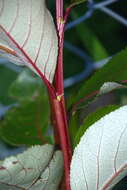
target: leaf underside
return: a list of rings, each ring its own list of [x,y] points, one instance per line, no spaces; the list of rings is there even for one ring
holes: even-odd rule
[[[103,117],[95,123],[88,128],[85,133],[82,137],[78,145],[75,149],[72,160],[71,167],[71,190],[111,190],[122,178],[126,176],[127,172],[127,159],[126,161],[127,155],[127,106],[124,106],[110,113]]]
[[[84,119],[83,123],[80,127],[76,135],[74,144],[75,148],[76,146],[79,142],[81,137],[82,137],[84,133],[88,128],[102,117],[107,114],[114,110],[119,108],[119,106],[117,105],[108,105],[110,106],[106,106],[102,108],[97,109],[96,112],[94,112],[90,114]]]
[[[58,42],[55,26],[52,18],[47,8],[44,0],[33,1],[35,0],[24,0],[20,1],[14,0],[12,1],[8,0],[4,0],[0,2],[0,56],[7,58],[10,61],[14,63],[22,66],[23,65],[27,66],[39,75],[40,77],[45,78],[51,82],[52,82],[54,75],[57,60]]]
[[[14,156],[7,158],[3,161],[0,162],[0,189],[3,190],[22,190],[52,190],[57,190],[63,173],[63,161],[62,154],[59,150],[55,152],[53,146],[46,144],[48,145],[40,146],[34,146],[30,148],[26,151],[25,152],[14,157]]]

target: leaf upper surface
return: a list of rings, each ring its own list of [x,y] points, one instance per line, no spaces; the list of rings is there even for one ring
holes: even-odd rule
[[[88,98],[87,97],[93,96],[94,92],[99,91],[100,91],[101,86],[108,81],[106,91],[109,91],[112,89],[110,88],[116,89],[117,86],[112,83],[108,83],[111,82],[119,82],[123,81],[127,79],[127,48],[124,50],[123,50],[117,54],[105,65],[94,74],[90,79],[85,82],[79,90],[79,92],[74,95],[73,93],[73,98],[72,96],[69,103],[70,105],[68,106],[72,106],[73,104],[78,105],[77,108],[83,107],[83,105],[85,105],[89,102],[85,100]],[[120,87],[119,84],[118,87]],[[94,94],[97,95],[97,93]],[[112,85],[109,85],[110,84]],[[109,90],[108,89],[109,87]]]

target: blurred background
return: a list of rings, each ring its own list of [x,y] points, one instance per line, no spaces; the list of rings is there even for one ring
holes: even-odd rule
[[[127,0],[90,0],[73,8],[69,17],[65,30],[64,57],[64,74],[65,96],[68,97],[74,92],[76,92],[83,83],[94,74],[94,72],[100,68],[110,60],[114,55],[127,46]],[[16,109],[20,102],[21,101],[25,101],[35,93],[35,81],[30,79],[27,86],[23,89],[24,82],[26,79],[26,75],[22,75],[24,68],[19,67],[7,62],[7,60],[0,58],[0,118],[2,122],[0,124],[2,126],[6,125],[7,122],[10,128],[10,124],[9,117],[16,117],[12,113],[8,116],[7,120],[3,125],[3,121],[8,110],[12,109]],[[84,116],[90,112],[101,105],[105,105],[112,104],[118,101],[121,105],[127,103],[127,90],[123,89],[118,92],[114,92],[107,95],[102,96],[98,101],[91,105],[88,109],[84,111]],[[23,151],[25,147],[16,148],[9,145],[9,139],[14,138],[14,134],[8,138],[1,135],[0,152],[0,160],[11,154],[15,154],[19,151]],[[127,178],[126,178],[115,187],[114,190],[123,190],[127,189]],[[48,6],[51,11],[55,21],[55,1],[48,0]],[[29,92],[26,90],[30,83],[32,88],[29,88]],[[65,0],[65,8],[68,4],[68,0]],[[19,76],[22,81],[19,86]],[[16,141],[10,144],[17,145]],[[41,84],[38,78],[38,86]],[[45,98],[44,96],[44,101],[48,101]],[[20,110],[19,109],[19,114],[21,117]],[[19,120],[23,120],[19,116]],[[33,76],[30,72],[30,77]],[[23,99],[24,96],[27,99]],[[18,83],[18,88],[16,83]],[[46,90],[43,88],[44,92]]]

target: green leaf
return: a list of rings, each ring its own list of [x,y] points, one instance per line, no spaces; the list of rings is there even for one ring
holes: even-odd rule
[[[79,123],[78,114],[75,114],[71,116],[69,123],[69,133],[71,141],[72,147],[75,139],[75,136],[79,128]]]
[[[121,51],[121,52],[117,54],[105,65],[99,70],[86,82],[85,82],[75,95],[74,94],[71,100],[69,100],[70,105],[68,106],[72,106],[74,104],[78,104],[78,108],[88,103],[88,100],[85,100],[95,95],[99,92],[100,87],[106,82],[120,82],[127,79],[127,47],[126,49]]]
[[[40,91],[44,91],[42,92],[45,93],[44,90],[44,85],[42,83],[41,79],[34,76],[32,72],[28,69],[24,69],[23,72],[20,73],[17,78],[11,85],[9,89],[9,95],[14,98],[20,101],[25,100],[33,99],[34,96],[37,96]]]
[[[7,105],[14,102],[14,99],[8,97],[8,89],[11,84],[16,78],[17,74],[11,70],[2,65],[0,65],[0,103],[5,104],[3,105]]]
[[[116,89],[127,88],[127,85],[126,87],[124,83],[124,86],[122,83],[110,82],[105,82],[101,87],[98,94],[100,95],[105,94],[112,91]]]
[[[106,58],[108,55],[107,51],[106,50],[103,46],[103,45],[94,32],[87,24],[88,23],[83,22],[81,23],[80,24],[75,27],[77,28],[75,28],[79,38],[80,41],[81,39],[82,45],[83,45],[85,49],[87,49],[89,53],[92,57],[92,59],[96,61]],[[79,17],[80,16],[79,13],[73,10],[71,13],[73,19],[75,19]],[[85,35],[81,35],[84,33],[85,33]]]
[[[63,173],[63,157],[61,151],[54,151],[54,147],[50,145],[46,144],[48,145],[40,146],[33,146],[23,153],[16,156],[12,156],[0,162],[0,171],[1,169],[0,176],[0,188],[6,190],[10,190],[8,189],[15,190],[26,189],[31,190],[35,190],[39,189],[46,190],[57,190],[59,185],[60,184]]]
[[[13,145],[20,145],[24,144],[26,145],[41,144],[47,142],[52,142],[51,137],[47,137],[46,135],[49,124],[49,111],[48,96],[46,90],[43,85],[41,80],[37,77],[35,78],[32,73],[32,72],[27,69],[25,69],[22,73],[21,72],[15,81],[14,81],[9,89],[9,95],[14,98],[15,98],[19,101],[19,105],[16,107],[9,110],[3,121],[0,122],[0,137],[6,142]]]
[[[24,101],[20,102],[19,106],[16,107],[9,110],[3,121],[0,122],[0,137],[6,142],[13,145],[24,145],[22,144],[28,145],[39,144],[46,143],[44,142],[48,140],[43,137],[47,134],[46,133],[49,123],[49,107],[47,99],[47,96],[43,94],[39,95],[41,96],[36,96],[31,100]]]
[[[75,137],[79,129],[79,123],[83,122],[81,121],[82,119],[80,110],[79,112],[77,111],[76,113],[75,109],[71,112],[73,113],[70,118],[69,125],[69,129],[71,140],[72,145],[74,148],[75,138]],[[121,83],[111,82],[108,82],[104,83],[101,87],[98,92],[98,96],[112,91],[116,89],[127,88],[127,86],[126,86]],[[95,93],[93,99],[94,100],[96,98]],[[81,132],[82,134],[82,130],[81,128]],[[80,135],[80,132],[79,133]]]
[[[76,135],[74,143],[74,147],[79,143],[80,139],[84,133],[87,129],[89,127],[97,121],[102,117],[107,114],[113,111],[118,108],[120,107],[117,105],[108,105],[110,106],[106,106],[102,108],[100,108],[95,112],[90,114],[85,118],[83,123],[80,127]]]
[[[71,1],[67,1],[69,2],[69,6],[71,7],[82,3],[86,1],[87,0],[69,0]]]

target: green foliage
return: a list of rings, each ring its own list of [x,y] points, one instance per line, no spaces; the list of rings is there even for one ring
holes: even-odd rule
[[[72,109],[72,114],[70,118],[69,126],[69,130],[72,144],[74,147],[75,136],[76,136],[78,132],[79,135],[78,136],[80,137],[80,133],[83,134],[84,132],[84,128],[81,127],[81,130],[79,130],[79,127],[82,122],[83,118],[82,120],[80,116],[85,110],[84,109],[78,110],[76,113],[75,106],[73,110]],[[122,89],[122,90],[126,88],[127,88],[127,86],[122,84],[122,83],[111,82],[107,82],[103,84],[99,90],[98,93],[97,93],[93,94],[93,99],[94,100],[96,100],[96,96],[95,95],[97,94],[97,97],[112,91],[118,89],[116,90]],[[108,111],[109,108],[110,110],[110,105],[109,107],[105,107],[104,110],[104,111]],[[93,101],[92,102],[92,99],[90,99],[91,101],[88,101],[88,104],[92,104]],[[100,119],[103,115],[103,109],[102,111],[102,115],[100,112]],[[111,108],[112,110],[112,105]],[[91,116],[90,119],[91,121]],[[83,128],[83,132],[82,130]],[[86,100],[87,102],[87,99]]]
[[[79,121],[78,114],[75,114],[70,117],[69,126],[69,132],[72,146],[73,146],[75,138],[76,135],[78,130],[79,130]]]
[[[46,98],[42,97],[38,96],[40,97],[37,97],[33,100],[28,101],[24,101],[18,106],[9,110],[5,117],[3,121],[0,122],[0,135],[3,140],[10,144],[17,145],[26,145],[41,144],[46,142],[44,136],[46,132],[47,126],[48,128],[49,110],[47,104]]]
[[[98,71],[88,80],[82,86],[79,90],[75,95],[73,93],[73,96],[70,101],[70,106],[71,106],[77,102],[79,102],[78,106],[76,107],[80,108],[79,107],[84,105],[89,102],[87,101],[89,100],[85,100],[90,97],[90,98],[97,94],[96,92],[99,91],[100,87],[106,82],[120,81],[118,82],[120,82],[127,79],[127,47],[126,49],[121,51],[121,52],[117,54],[103,67]]]
[[[84,22],[80,23],[80,24],[76,26],[76,32],[80,41],[81,41],[84,48],[87,49],[87,50],[94,60],[97,61],[107,57],[108,55],[108,54],[102,43],[92,29]],[[79,17],[79,16],[78,12],[77,12],[73,10],[71,14],[73,19],[75,19]],[[83,35],[84,34],[86,35]]]
[[[83,123],[80,127],[76,135],[74,143],[74,147],[79,143],[80,139],[84,133],[87,129],[89,127],[102,117],[118,108],[120,107],[117,105],[108,105],[110,106],[106,106],[97,110],[97,111],[90,114],[84,119]]]
[[[10,94],[18,100],[19,100],[19,103],[17,107],[15,107],[8,111],[3,121],[0,122],[0,137],[5,141],[10,144],[15,145],[21,145],[26,144],[24,145],[42,144],[50,140],[50,138],[49,137],[45,137],[49,124],[49,112],[48,97],[46,92],[42,84],[40,85],[39,80],[35,79],[30,75],[29,71],[23,71],[14,82],[10,88]]]
[[[86,1],[87,0],[70,0],[71,2],[70,1],[71,6],[77,5]]]
[[[38,96],[41,91],[45,94],[46,97],[46,95],[45,91],[44,86],[40,78],[38,78],[35,76],[34,75],[29,69],[24,69],[24,71],[19,74],[17,78],[10,86],[9,91],[9,95],[14,98],[18,100],[19,101],[32,99],[36,96]]]
[[[18,146],[23,145],[43,144],[47,142],[52,142],[52,129],[49,129],[50,125],[49,122],[50,118],[48,96],[41,79],[26,69],[17,77],[16,73],[5,67],[0,65],[0,104],[8,105],[17,102],[17,106],[8,111],[4,117],[0,122],[0,139],[9,144]],[[78,144],[81,137],[87,129],[90,126],[102,117],[112,111],[118,108],[120,106],[114,105],[107,106],[99,109],[95,112],[90,114],[82,121],[85,106],[97,96],[111,91],[118,88],[127,87],[120,81],[127,80],[127,48],[113,57],[108,64],[98,71],[95,72],[92,77],[85,82],[82,82],[82,86],[80,89],[80,84],[77,84],[77,90],[75,85],[64,91],[67,95],[73,88],[73,92],[69,101],[69,111],[73,110],[73,114],[68,116],[69,120],[69,127],[70,137],[73,147],[74,147]],[[95,11],[94,16],[86,21],[81,23],[71,30],[67,31],[65,36],[66,40],[88,53],[93,61],[97,61],[115,53],[126,45],[126,29],[124,28],[113,19],[100,11]],[[54,162],[53,149],[51,158],[46,160],[48,163],[45,173],[40,176],[40,180],[32,186],[32,189],[42,188],[42,182],[41,180],[49,177],[49,181],[45,180],[46,184],[47,182],[46,190],[55,190],[53,181],[62,176],[62,172],[57,172],[62,165],[60,162]],[[74,75],[80,72],[84,69],[84,61],[76,54],[72,53],[65,48],[64,55],[64,77],[66,78]],[[68,6],[76,6],[71,12],[71,19],[74,20],[84,14],[88,9],[85,3],[88,0],[67,0]],[[118,3],[118,6],[113,4],[113,10],[121,12],[121,9]],[[53,14],[55,2],[49,0],[48,5],[52,6]],[[0,184],[1,189],[10,189],[10,186]],[[13,174],[11,177],[15,182],[14,174],[10,168],[6,168]],[[48,170],[51,165],[50,176],[47,176]],[[122,6],[125,10],[122,15],[126,14],[126,6]],[[34,151],[32,157],[38,158]],[[99,0],[95,0],[95,2],[100,2]],[[44,155],[45,151],[40,153]],[[28,154],[25,159],[24,160],[28,159]],[[41,160],[45,160],[44,156]],[[62,156],[59,161],[62,161]],[[2,168],[2,162],[0,162],[1,166]],[[13,189],[17,189],[14,186]]]
[[[4,65],[0,65],[0,104],[8,105],[9,104],[15,101],[13,100],[15,99],[10,98],[8,95],[8,89],[13,81],[16,79],[17,74],[9,69],[10,68],[6,68]]]

